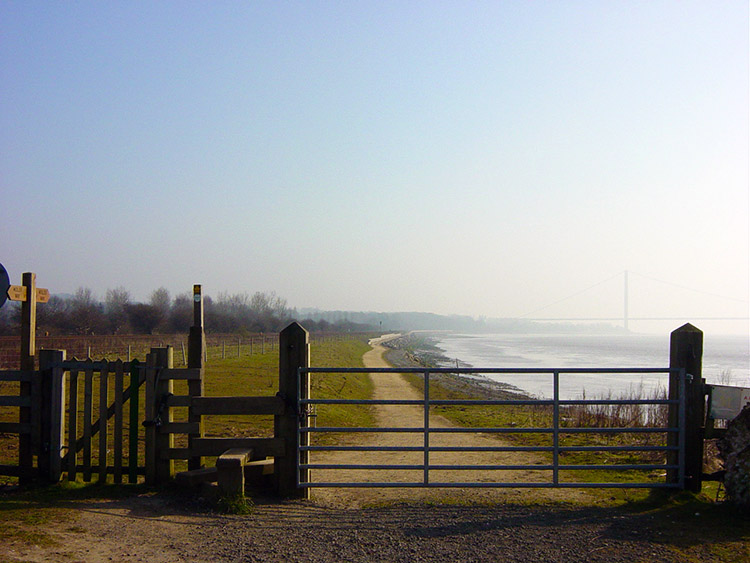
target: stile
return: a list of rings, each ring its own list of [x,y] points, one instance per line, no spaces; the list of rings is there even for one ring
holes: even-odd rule
[[[100,371],[99,400],[99,448],[98,452],[99,460],[98,481],[102,483],[106,483],[107,473],[108,418],[108,390],[109,368],[109,363],[105,362]]]
[[[69,395],[68,430],[68,451],[67,455],[68,465],[68,481],[73,482],[76,480],[77,466],[77,450],[76,446],[78,427],[78,370],[70,370]]]
[[[119,485],[122,481],[123,449],[123,401],[124,371],[122,359],[115,362],[114,399],[115,403],[114,426],[114,441],[113,445],[114,467],[113,482]]]
[[[93,398],[93,370],[90,365],[92,363],[90,359],[86,361],[87,365],[84,370],[84,406],[83,429],[83,436],[84,440],[83,447],[83,479],[87,482],[91,481],[92,471],[91,463],[92,459],[91,443],[92,437],[92,420]]]

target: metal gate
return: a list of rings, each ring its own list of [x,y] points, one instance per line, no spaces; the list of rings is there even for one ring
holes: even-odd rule
[[[470,368],[301,368],[299,372],[297,402],[300,424],[298,430],[298,488],[343,487],[496,488],[506,487],[541,488],[685,488],[686,377],[685,369],[656,368],[500,369]],[[552,378],[552,399],[493,400],[489,399],[433,399],[430,393],[430,379],[437,374],[473,375],[504,374],[533,374]],[[408,399],[364,400],[303,397],[308,385],[300,384],[303,378],[322,374],[369,374],[373,377],[387,377],[396,374],[417,374],[423,378],[424,397],[418,400]],[[660,374],[677,376],[678,391],[669,395],[678,398],[590,399],[560,399],[560,380],[572,374]],[[423,425],[416,427],[324,427],[313,423],[315,410],[326,405],[414,405],[423,408]],[[487,406],[499,409],[513,407],[542,410],[547,413],[544,426],[468,427],[455,426],[435,428],[430,425],[430,410],[439,407],[468,407]],[[657,424],[653,419],[647,424],[635,426],[600,426],[570,427],[566,415],[572,407],[613,407],[631,405],[668,410],[671,423]],[[438,464],[431,460],[441,452],[522,452],[538,454],[543,461],[532,464]],[[548,437],[548,444],[518,445],[498,442],[494,445],[431,445],[431,437],[447,433],[493,435],[527,434]],[[421,452],[420,463],[398,464],[318,462],[315,458],[331,452]],[[421,444],[400,446],[365,445],[336,443],[314,444],[312,438],[333,434],[352,435],[361,433],[383,435],[390,433],[408,433],[421,435]],[[337,472],[392,470],[418,471],[422,478],[410,481],[358,480],[334,480],[317,481],[309,476],[316,469]],[[637,453],[661,457],[660,462],[600,463],[567,463],[564,458],[573,454],[586,455],[595,452]],[[547,478],[524,481],[485,478],[488,474],[507,471],[523,471],[544,474]],[[444,472],[448,470],[458,470],[484,476],[484,480],[443,481],[431,478],[431,472]],[[613,441],[615,436],[634,437],[625,444],[582,443],[584,437],[591,442]],[[613,472],[621,478],[610,481],[590,480],[603,472]],[[621,476],[649,472],[645,479],[624,480]],[[582,471],[592,471],[580,481],[568,477]],[[659,436],[657,445],[645,436]]]

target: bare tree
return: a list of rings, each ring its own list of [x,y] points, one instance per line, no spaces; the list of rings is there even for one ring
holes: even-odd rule
[[[131,304],[131,298],[130,294],[123,286],[113,289],[108,289],[105,298],[104,310],[106,315],[106,324],[109,331],[113,334],[120,332],[127,332],[128,324],[128,310]]]

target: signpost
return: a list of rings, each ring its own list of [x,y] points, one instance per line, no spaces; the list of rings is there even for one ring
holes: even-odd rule
[[[20,370],[32,372],[36,369],[35,363],[36,309],[37,303],[47,303],[50,297],[49,289],[36,288],[36,274],[29,272],[23,274],[22,285],[11,285],[8,273],[0,263],[0,307],[8,300],[21,302],[21,337]],[[33,466],[32,441],[32,434],[19,434],[19,466],[21,470],[20,483],[26,482]],[[19,423],[24,424],[31,424],[31,408],[27,406],[19,407]],[[25,381],[20,384],[19,396],[24,397],[32,395],[31,382]]]

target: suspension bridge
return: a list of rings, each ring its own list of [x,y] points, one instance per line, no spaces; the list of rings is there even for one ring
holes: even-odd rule
[[[634,316],[630,314],[630,272],[626,270],[613,276],[551,303],[520,316],[519,319],[544,322],[556,321],[561,322],[621,322],[624,329],[629,330],[630,322],[641,321],[724,321],[750,321],[748,314],[733,316],[694,316],[688,315],[672,316],[668,315],[662,316]],[[538,314],[548,310],[558,305],[571,300],[618,278],[621,278],[623,297],[622,316],[599,316],[593,317],[579,316],[575,317],[557,316],[539,316]],[[657,279],[646,275],[636,274],[638,277],[688,292],[739,304],[743,304],[746,312],[750,301],[716,294]]]

